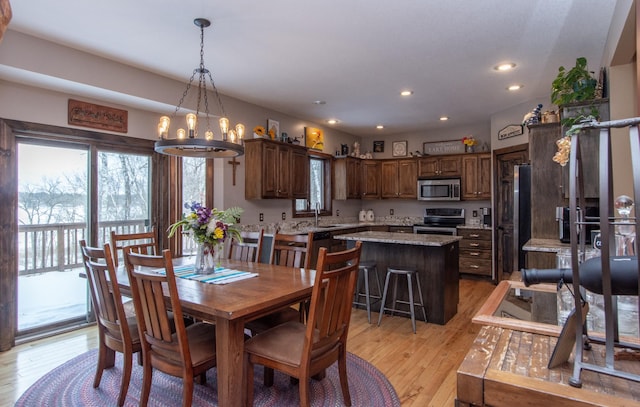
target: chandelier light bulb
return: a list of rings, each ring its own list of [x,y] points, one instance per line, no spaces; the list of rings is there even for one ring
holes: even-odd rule
[[[187,127],[189,131],[189,138],[194,138],[195,134],[195,130],[197,122],[197,117],[194,113],[190,113],[186,115],[186,117]]]
[[[207,130],[205,133],[205,139],[209,141],[214,139],[214,134],[211,130]]]
[[[177,131],[177,138],[182,140],[186,138],[186,133],[185,129],[181,128],[180,127]]]
[[[237,137],[237,142],[240,142],[244,137],[245,131],[245,127],[244,125],[239,123],[235,127],[235,129]]]
[[[223,138],[223,140],[226,140],[229,129],[229,122],[228,118],[224,117],[222,117],[221,119],[220,117],[219,123]]]
[[[229,142],[230,140],[232,143],[236,143],[236,131],[234,129],[230,129],[228,133]]]
[[[158,128],[159,137],[166,137],[169,129],[170,123],[170,118],[167,116],[161,116],[159,121]]]

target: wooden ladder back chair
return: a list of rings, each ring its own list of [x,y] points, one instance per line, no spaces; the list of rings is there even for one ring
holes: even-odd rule
[[[111,246],[114,257],[114,263],[117,268],[119,266],[119,262],[122,256],[124,246],[135,245],[139,247],[138,252],[143,252],[143,248],[146,254],[156,255],[159,254],[159,249],[157,241],[157,236],[155,227],[152,227],[150,231],[145,232],[121,234],[116,233],[116,231],[111,231],[110,238]]]
[[[143,383],[140,405],[147,405],[151,387],[153,368],[183,379],[183,406],[190,406],[193,396],[194,378],[199,375],[203,384],[205,380],[206,371],[216,365],[215,338],[215,326],[207,323],[196,323],[186,327],[182,317],[175,318],[175,333],[172,332],[172,326],[170,307],[174,314],[179,317],[182,313],[170,251],[164,250],[161,256],[157,256],[135,253],[134,248],[127,246],[124,250],[124,259],[132,290],[142,345],[143,361]],[[164,297],[164,287],[168,288],[169,302]],[[164,273],[158,272],[163,269]]]
[[[273,238],[270,256],[270,264],[274,264],[292,267],[310,268],[310,264],[313,238],[313,232],[303,235],[297,235],[283,234],[276,232]]]
[[[262,249],[264,230],[262,229],[258,232],[241,232],[241,241],[234,239],[231,240],[228,259],[250,262],[259,262],[262,254]]]
[[[254,364],[264,365],[265,370],[277,370],[299,379],[300,406],[310,406],[309,382],[312,376],[322,373],[327,368],[337,361],[344,402],[346,406],[351,406],[346,366],[346,356],[347,336],[350,322],[352,299],[358,274],[358,268],[361,250],[361,242],[357,241],[354,248],[339,252],[328,253],[326,248],[320,249],[308,320],[306,325],[299,322],[287,322],[248,340],[245,344],[248,404],[253,405],[253,386]]]
[[[103,248],[87,246],[83,239],[80,245],[98,326],[99,347],[97,367],[93,385],[95,389],[99,386],[104,369],[114,366],[116,352],[124,353],[123,372],[118,400],[118,407],[123,405],[127,395],[131,374],[133,354],[141,351],[141,345],[135,316],[127,317],[122,301],[122,297],[118,285],[110,283],[117,281],[115,268],[109,244],[105,244]]]
[[[298,267],[309,268],[310,258],[310,252],[312,245],[313,233],[309,233],[305,235],[293,235],[281,234],[276,231],[273,238],[270,254],[270,264],[273,264],[299,268]],[[245,326],[254,335],[265,331],[275,326],[288,321],[303,321],[306,317],[306,302],[304,301],[299,304],[297,309],[288,306],[265,316],[249,322]],[[268,376],[265,376],[265,384],[270,384],[272,379]]]

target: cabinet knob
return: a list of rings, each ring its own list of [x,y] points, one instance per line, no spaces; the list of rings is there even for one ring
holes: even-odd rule
[[[478,238],[481,236],[478,234],[473,233],[469,235],[469,237],[474,238]]]
[[[469,255],[472,256],[480,256],[480,253],[478,252],[470,252]]]
[[[478,269],[481,267],[475,264],[472,264],[468,266],[471,268]]]
[[[478,243],[470,243],[470,246],[473,247],[478,247],[481,245]]]

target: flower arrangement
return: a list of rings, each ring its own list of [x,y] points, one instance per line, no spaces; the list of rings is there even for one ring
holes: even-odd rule
[[[184,206],[191,211],[184,215],[182,219],[176,222],[170,226],[168,236],[171,237],[176,233],[179,227],[191,235],[196,242],[200,244],[210,244],[215,245],[224,243],[226,238],[229,237],[240,239],[240,233],[235,224],[243,210],[238,207],[234,207],[221,211],[215,208],[210,209],[197,202],[189,203]]]
[[[571,147],[571,139],[570,135],[568,135],[556,141],[557,151],[553,157],[552,160],[562,166],[565,166],[569,160],[570,151]]]
[[[477,142],[473,136],[469,136],[467,137],[463,137],[462,141],[465,146],[471,147],[477,144]]]
[[[255,128],[254,126],[253,132],[258,135],[258,136],[263,137],[265,136],[266,132],[265,128],[262,126],[256,126]]]

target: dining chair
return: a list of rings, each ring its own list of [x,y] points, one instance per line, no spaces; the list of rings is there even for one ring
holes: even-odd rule
[[[110,240],[114,257],[114,263],[117,268],[119,265],[119,259],[122,259],[123,247],[130,245],[137,245],[139,253],[140,252],[146,251],[147,254],[155,255],[159,253],[159,249],[157,241],[157,236],[155,227],[152,227],[150,231],[133,233],[119,234],[112,230],[110,234],[111,239]]]
[[[109,283],[116,280],[116,274],[111,251],[109,244],[105,244],[103,248],[87,246],[85,240],[81,240],[80,245],[87,277],[89,284],[91,297],[96,315],[98,330],[98,362],[93,387],[97,388],[100,383],[104,369],[114,367],[115,357],[115,352],[123,353],[123,371],[118,401],[118,407],[123,405],[127,395],[131,374],[133,354],[141,351],[141,344],[135,316],[127,317],[118,285]]]
[[[265,370],[277,370],[299,379],[300,406],[310,406],[309,384],[311,377],[320,374],[337,360],[342,392],[345,405],[350,406],[351,402],[348,385],[346,362],[347,335],[350,321],[352,300],[355,288],[361,251],[361,242],[357,241],[354,248],[338,252],[328,253],[326,248],[320,248],[309,313],[306,325],[298,321],[289,321],[251,338],[245,344],[245,358],[247,377],[247,388],[248,406],[253,404],[253,388],[254,364],[264,365]]]
[[[240,232],[240,240],[233,238],[230,243],[228,258],[230,259],[249,262],[259,262],[262,254],[262,250],[264,233],[264,229],[262,229],[258,232]]]
[[[141,391],[140,406],[146,406],[149,398],[154,368],[167,374],[183,379],[182,406],[191,406],[193,396],[194,378],[199,377],[202,384],[206,383],[206,371],[216,366],[215,326],[204,322],[199,322],[186,326],[182,318],[175,318],[175,334],[170,331],[170,307],[174,315],[182,315],[182,308],[179,299],[170,250],[164,250],[161,256],[136,253],[128,245],[124,249],[124,259],[127,273],[129,277],[138,323],[139,334],[141,339],[143,360],[143,382]],[[165,300],[163,286],[168,288],[170,305]]]
[[[298,235],[284,234],[276,232],[273,237],[270,255],[270,264],[280,265],[288,267],[303,268],[310,269],[310,264],[313,236],[313,232],[303,235]],[[258,334],[278,325],[288,321],[304,321],[306,316],[307,306],[305,300],[299,304],[297,309],[289,306],[257,319],[249,322],[244,326],[251,331],[252,335]]]

